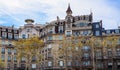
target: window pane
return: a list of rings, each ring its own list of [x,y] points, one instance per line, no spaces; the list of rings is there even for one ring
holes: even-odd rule
[[[100,35],[100,31],[95,31],[95,35],[98,36]]]
[[[59,66],[63,66],[63,61],[59,61]]]
[[[2,54],[1,58],[4,62],[5,59],[5,56],[3,55]]]
[[[52,66],[52,61],[48,61],[48,66]]]

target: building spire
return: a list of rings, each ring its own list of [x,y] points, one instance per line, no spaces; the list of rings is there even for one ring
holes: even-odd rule
[[[68,7],[66,11],[67,15],[71,15],[72,13],[71,6],[70,8],[70,4],[69,2]]]

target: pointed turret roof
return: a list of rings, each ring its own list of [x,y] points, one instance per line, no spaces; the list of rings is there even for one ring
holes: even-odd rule
[[[71,9],[70,4],[68,4],[68,7],[66,11],[67,14],[72,14],[72,10]]]

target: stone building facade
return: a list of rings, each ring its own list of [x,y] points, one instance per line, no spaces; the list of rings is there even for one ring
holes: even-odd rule
[[[72,11],[69,5],[66,11],[66,16],[64,19],[60,19],[57,15],[57,19],[48,23],[47,23],[44,25],[38,24],[34,24],[34,20],[30,19],[25,20],[26,24],[18,29],[11,27],[10,28],[1,26],[0,29],[0,34],[1,40],[0,38],[1,43],[0,48],[1,52],[0,56],[7,66],[6,67],[7,69],[11,69],[12,70],[17,68],[18,67],[24,67],[26,63],[22,63],[18,65],[15,57],[15,53],[20,53],[18,52],[16,52],[12,44],[8,44],[9,41],[13,42],[21,38],[26,39],[31,37],[32,36],[39,36],[45,43],[44,49],[41,52],[41,54],[44,54],[44,59],[43,57],[42,65],[36,65],[38,66],[35,68],[33,69],[38,70],[40,66],[41,70],[120,70],[120,49],[119,45],[114,47],[100,47],[96,49],[87,45],[85,45],[80,48],[77,45],[76,50],[79,52],[81,52],[81,54],[74,54],[74,56],[72,52],[69,52],[69,54],[65,56],[61,56],[58,51],[62,47],[66,47],[61,44],[59,44],[63,41],[70,41],[70,42],[68,45],[72,47],[72,43],[71,42],[74,41],[74,43],[78,43],[80,38],[82,39],[82,37],[90,37],[94,36],[94,37],[103,39],[106,37],[110,37],[115,36],[119,37],[120,35],[120,29],[115,29],[105,30],[102,26],[102,21],[97,22],[93,22],[93,13],[91,12],[87,15],[74,16],[72,15]],[[1,41],[4,41],[8,43],[4,45],[5,44]],[[75,38],[73,41],[72,37],[76,37]],[[118,39],[118,43],[120,43],[119,41]],[[10,55],[10,51],[12,51],[11,53]],[[9,30],[11,29],[12,31]]]
[[[10,27],[6,26],[8,27],[5,26],[0,26],[0,56],[1,60],[5,62],[5,69],[9,69],[7,70],[13,69],[11,70],[16,69],[17,69],[17,61],[16,54],[17,52],[15,48],[14,50],[14,46],[12,45],[14,45],[14,41],[17,41],[18,39],[19,34],[19,30],[18,29],[13,27],[14,26]]]

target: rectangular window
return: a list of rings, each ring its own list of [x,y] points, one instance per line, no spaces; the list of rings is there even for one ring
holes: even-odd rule
[[[109,34],[110,34],[110,30],[107,30],[106,33]]]
[[[52,54],[50,53],[48,53],[48,58],[52,58]]]
[[[3,54],[1,57],[2,61],[6,60],[5,59],[5,56]]]
[[[8,33],[8,39],[12,39],[12,34],[10,33]]]
[[[14,33],[17,33],[17,30],[14,30]]]
[[[6,38],[7,37],[7,33],[6,32],[2,32],[2,38]]]
[[[78,60],[75,61],[75,66],[79,66],[79,64],[80,64]]]
[[[7,30],[3,28],[2,31],[6,31]]]
[[[116,49],[117,55],[118,56],[120,56],[120,48],[118,48]]]
[[[17,64],[14,64],[14,68],[17,68]]]
[[[83,35],[87,35],[88,33],[88,31],[83,31]]]
[[[12,30],[10,29],[8,29],[8,32],[12,32]]]
[[[119,30],[117,29],[116,28],[115,33],[119,33]]]
[[[81,27],[85,26],[85,23],[80,23],[76,26]]]
[[[72,62],[68,61],[67,64],[69,66],[73,65],[72,64]]]
[[[14,38],[15,40],[18,39],[18,35],[16,34],[14,34]]]
[[[120,44],[120,37],[118,40],[118,44]]]
[[[95,31],[95,35],[98,36],[100,35],[100,31]]]
[[[8,56],[8,61],[11,61],[11,56]]]
[[[68,37],[71,36],[71,31],[67,31],[67,34],[66,34]]]
[[[68,57],[68,59],[72,59],[73,58],[71,54],[69,54]]]
[[[32,68],[35,69],[36,68],[36,64],[32,64]]]
[[[48,66],[51,67],[52,65],[52,61],[48,61]]]
[[[59,33],[63,33],[63,26],[59,26]]]
[[[99,24],[97,24],[96,23],[95,28],[99,28]]]
[[[59,40],[63,40],[63,37],[61,36],[59,36]]]
[[[17,60],[15,55],[14,58],[15,63]]]
[[[23,33],[22,38],[25,39],[26,37],[25,33],[24,35]]]
[[[84,61],[83,64],[85,66],[89,66],[90,65],[90,61]]]
[[[2,54],[5,54],[5,48],[2,48],[2,52],[1,50]]]
[[[103,66],[102,62],[98,61],[96,64],[97,68],[102,68]]]
[[[101,51],[96,51],[96,58],[101,58],[102,54]]]
[[[8,54],[11,54],[11,50],[12,49],[8,48]]]
[[[28,27],[27,32],[30,32],[30,29]]]
[[[7,70],[10,70],[10,63],[8,63],[7,66]]]
[[[17,52],[16,48],[15,50],[14,48],[14,54],[18,53]]]
[[[53,29],[51,27],[49,30],[50,35],[51,34],[53,33]]]
[[[25,62],[25,57],[22,57],[22,62]]]
[[[21,64],[21,68],[25,68],[25,64]]]
[[[36,61],[36,57],[34,55],[32,58],[32,61]]]
[[[62,66],[60,67],[64,66],[64,62],[63,61],[59,61],[59,66]]]
[[[111,57],[112,55],[112,51],[108,51],[108,57]]]
[[[48,40],[53,40],[53,37],[52,36],[48,36]]]
[[[84,52],[83,57],[87,59],[88,58],[90,57],[89,53],[85,53]]]
[[[79,47],[75,47],[75,51],[79,51]]]
[[[9,40],[8,43],[9,46],[13,45],[12,44],[11,40]]]

